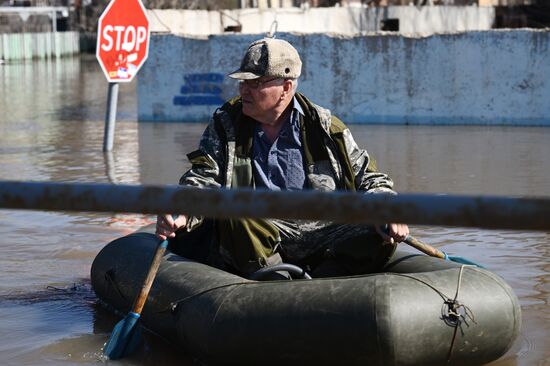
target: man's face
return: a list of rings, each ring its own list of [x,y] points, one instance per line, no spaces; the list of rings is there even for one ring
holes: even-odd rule
[[[239,91],[242,98],[243,112],[246,115],[260,122],[262,122],[271,116],[281,101],[281,96],[282,98],[284,80],[279,78],[267,77],[261,77],[260,79],[239,81]]]

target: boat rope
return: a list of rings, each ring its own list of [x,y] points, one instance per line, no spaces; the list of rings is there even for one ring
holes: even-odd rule
[[[391,275],[408,278],[421,283],[425,285],[433,290],[445,301],[449,300],[450,298],[444,293],[433,285],[426,281],[419,278],[415,277],[414,276],[401,273],[391,273]]]
[[[120,289],[117,282],[116,282],[114,278],[115,274],[115,271],[113,267],[105,272],[104,278],[107,283],[115,290],[122,299],[127,299],[127,298]]]
[[[425,285],[434,290],[444,301],[442,312],[442,318],[448,325],[453,327],[453,334],[447,355],[446,364],[450,363],[453,349],[456,342],[456,336],[463,322],[468,326],[468,319],[477,324],[473,313],[469,307],[461,303],[458,299],[460,292],[462,282],[463,272],[466,267],[474,267],[471,265],[461,265],[458,276],[456,289],[454,298],[450,297],[433,285],[426,281],[411,275],[394,273],[393,275],[395,275],[412,279]]]
[[[189,301],[197,297],[205,294],[212,291],[224,288],[243,285],[250,284],[254,284],[254,281],[244,281],[242,282],[238,282],[226,284],[210,288],[207,289],[177,300],[170,303],[167,307],[163,309],[158,311],[158,313],[168,312],[174,312],[178,310],[179,305],[187,301]]]
[[[447,355],[447,359],[446,363],[449,364],[451,360],[452,354],[454,347],[457,333],[459,328],[462,330],[461,326],[462,320],[468,325],[467,321],[466,316],[473,322],[477,324],[474,317],[473,313],[469,307],[459,302],[458,298],[461,286],[462,280],[463,271],[466,265],[462,265],[460,269],[458,278],[457,287],[454,299],[445,304],[449,307],[448,312],[449,317],[454,323],[454,328],[450,346]]]
[[[238,282],[221,285],[206,289],[177,300],[170,303],[167,307],[163,309],[158,311],[159,313],[168,312],[175,312],[180,304],[212,291],[228,287],[244,285],[248,284],[255,283],[255,281],[244,281],[242,282]],[[434,286],[428,282],[418,278],[409,275],[398,273],[391,273],[394,275],[408,278],[422,283],[429,287],[439,294],[445,302],[451,299],[441,291]]]

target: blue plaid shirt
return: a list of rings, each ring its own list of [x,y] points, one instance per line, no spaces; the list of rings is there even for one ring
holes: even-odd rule
[[[288,119],[282,127],[276,140],[272,144],[267,138],[259,123],[256,126],[253,141],[253,157],[252,161],[255,184],[256,188],[265,188],[271,190],[300,190],[304,188],[306,183],[302,146],[300,135],[299,115],[304,113],[295,97],[293,100],[293,109]]]

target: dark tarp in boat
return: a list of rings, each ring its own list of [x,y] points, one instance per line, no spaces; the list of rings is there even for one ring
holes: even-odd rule
[[[359,276],[287,281],[252,281],[169,253],[165,255],[142,315],[142,325],[210,364],[263,365],[429,365],[470,365],[483,364],[499,358],[509,349],[517,336],[521,325],[520,307],[513,291],[500,277],[487,270],[430,257],[397,251],[382,273]],[[97,256],[91,269],[92,285],[99,299],[124,314],[129,310],[144,278],[159,240],[153,234],[137,233],[111,242]]]

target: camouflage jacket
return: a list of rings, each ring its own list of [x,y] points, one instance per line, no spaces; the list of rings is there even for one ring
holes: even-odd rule
[[[301,121],[306,173],[309,188],[325,191],[344,190],[360,191],[366,193],[385,193],[394,194],[392,181],[387,175],[377,171],[376,164],[366,151],[358,147],[351,133],[342,121],[331,115],[330,111],[312,103],[302,94],[297,93],[296,98],[305,112]],[[201,139],[198,150],[187,155],[192,167],[180,179],[179,184],[187,186],[217,188],[253,187],[252,172],[250,152],[254,121],[242,114],[242,106],[240,98],[235,98],[216,110]],[[190,218],[188,230],[200,222],[200,218]]]

